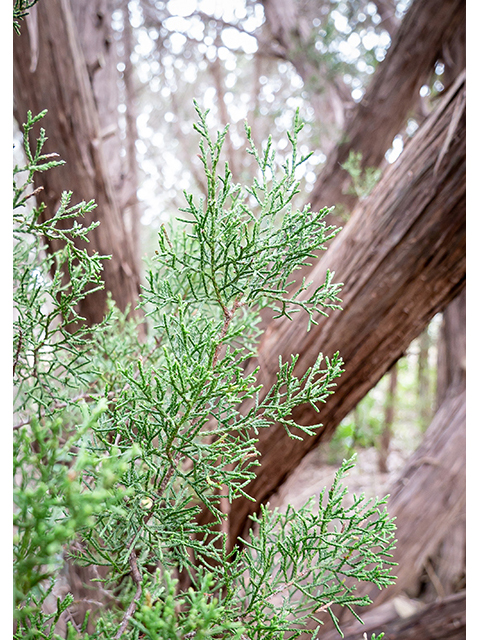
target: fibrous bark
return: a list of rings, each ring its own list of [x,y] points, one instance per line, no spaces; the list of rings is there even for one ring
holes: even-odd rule
[[[42,123],[49,137],[44,152],[57,152],[66,163],[63,167],[36,175],[34,187],[44,187],[38,198],[47,205],[44,215],[49,217],[54,214],[63,191],[74,191],[73,202],[95,200],[98,206],[83,222],[88,225],[95,219],[101,222],[86,247],[103,255],[113,254],[112,258],[104,263],[103,277],[107,290],[93,293],[82,301],[79,311],[90,324],[101,321],[105,312],[107,291],[111,292],[119,307],[124,310],[128,304],[135,306],[139,292],[139,278],[138,265],[129,234],[123,220],[120,198],[118,160],[121,156],[116,121],[117,116],[116,55],[111,37],[111,5],[101,0],[90,3],[76,2],[73,10],[69,0],[43,0],[35,6],[36,24],[33,29],[26,29],[14,40],[14,114],[19,123],[24,122],[27,110],[37,113],[48,108],[48,114]]]
[[[314,285],[323,283],[327,267],[335,272],[335,279],[345,283],[342,293],[343,311],[331,313],[329,318],[319,318],[319,324],[305,334],[306,320],[298,316],[294,321],[282,320],[269,326],[260,345],[258,360],[252,366],[260,365],[265,390],[275,381],[279,351],[284,361],[290,354],[300,353],[295,373],[300,376],[316,361],[319,351],[331,357],[338,349],[345,361],[345,368],[334,393],[320,409],[320,419],[324,426],[315,435],[300,442],[291,440],[280,426],[259,432],[259,447],[262,465],[247,490],[257,501],[237,500],[232,518],[231,540],[242,534],[248,525],[248,516],[275,491],[306,454],[322,440],[331,436],[337,425],[388,370],[436,313],[444,308],[463,288],[465,279],[465,85],[463,75],[421,128],[395,164],[391,166],[370,196],[358,206],[347,225],[310,274]],[[319,416],[310,406],[302,406],[294,415],[300,424],[317,424]]]

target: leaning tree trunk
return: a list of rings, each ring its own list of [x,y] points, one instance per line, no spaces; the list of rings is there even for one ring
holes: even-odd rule
[[[351,212],[355,203],[355,197],[347,194],[350,178],[346,171],[339,170],[339,166],[347,160],[351,150],[362,153],[362,167],[379,166],[395,135],[401,131],[409,114],[418,101],[420,88],[431,76],[435,62],[442,57],[442,52],[448,52],[447,43],[451,43],[450,48],[465,48],[465,42],[458,42],[462,37],[462,29],[465,22],[465,0],[443,0],[440,11],[438,0],[415,0],[403,20],[394,38],[385,60],[380,64],[371,81],[362,100],[356,107],[344,130],[342,143],[332,152],[310,195],[310,201],[314,210],[326,206],[342,204]]]
[[[111,25],[111,5],[103,0],[75,2],[73,9],[70,0],[42,0],[35,7],[27,29],[14,42],[14,81],[15,117],[21,125],[28,109],[35,113],[48,109],[44,124],[49,139],[45,147],[45,152],[57,152],[67,163],[62,167],[35,176],[35,187],[44,187],[38,198],[47,205],[45,216],[53,216],[63,190],[74,191],[74,201],[95,199],[98,206],[85,220],[85,225],[99,219],[101,223],[91,236],[89,244],[81,246],[104,255],[114,254],[112,258],[104,263],[103,278],[107,289],[89,295],[81,302],[79,311],[90,324],[101,321],[105,311],[108,290],[123,311],[129,303],[134,308],[139,292],[139,273],[138,264],[122,212],[121,188],[122,176],[120,164],[121,152],[116,109],[118,105],[116,64],[117,58]],[[51,250],[61,248],[52,244]]]
[[[436,313],[444,308],[464,287],[465,275],[465,79],[463,74],[421,128],[395,164],[391,166],[373,192],[355,211],[346,227],[310,274],[314,285],[323,283],[327,267],[336,272],[336,280],[346,282],[342,292],[343,311],[319,319],[319,324],[305,334],[305,318],[280,321],[269,326],[259,347],[258,363],[261,367],[264,389],[269,389],[276,376],[279,349],[284,361],[292,353],[300,353],[295,373],[301,376],[316,359],[319,351],[331,357],[338,349],[345,360],[345,369],[334,393],[321,408],[320,417],[325,427],[301,442],[292,441],[280,426],[259,432],[259,447],[262,464],[247,490],[256,502],[239,499],[232,514],[231,543],[244,532],[248,524],[248,516],[277,489],[305,455],[322,440],[331,436],[337,425],[386,372]],[[311,407],[303,406],[295,414],[300,424],[316,424],[319,416]]]

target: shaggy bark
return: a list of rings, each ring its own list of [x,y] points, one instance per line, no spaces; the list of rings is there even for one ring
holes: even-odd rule
[[[129,304],[135,305],[139,292],[139,271],[131,240],[122,215],[123,202],[119,200],[121,176],[119,161],[121,156],[117,128],[117,108],[118,104],[116,66],[117,59],[111,32],[111,5],[101,0],[90,3],[75,2],[73,10],[69,0],[43,0],[35,6],[35,23],[14,40],[14,79],[15,117],[20,124],[24,121],[27,109],[37,113],[46,108],[49,112],[43,123],[49,138],[44,152],[56,152],[67,162],[63,167],[36,175],[34,187],[44,187],[39,197],[47,206],[44,216],[52,216],[56,209],[62,192],[69,189],[74,192],[73,202],[95,199],[98,206],[85,220],[85,225],[98,219],[102,222],[91,238],[88,249],[103,255],[114,254],[104,265],[103,277],[106,287],[122,310]],[[90,324],[99,322],[104,316],[107,292],[92,293],[82,301],[79,311]]]
[[[309,451],[331,435],[338,424],[394,363],[435,314],[443,308],[463,289],[465,278],[465,85],[463,75],[419,131],[396,163],[390,167],[370,197],[361,203],[341,234],[336,238],[326,256],[318,262],[311,275],[314,285],[322,284],[327,267],[337,272],[335,279],[346,283],[342,291],[343,311],[323,318],[308,334],[304,333],[306,320],[298,316],[294,321],[282,320],[268,328],[259,347],[258,361],[251,366],[261,365],[263,389],[269,389],[276,376],[279,349],[284,361],[292,353],[301,353],[295,373],[301,376],[316,359],[319,351],[328,356],[339,350],[345,361],[345,372],[340,378],[335,392],[321,408],[320,418],[324,426],[315,435],[300,442],[290,440],[283,429],[279,426],[260,432],[258,445],[263,463],[247,490],[257,501],[238,500],[232,514],[231,543],[247,529],[249,515],[273,493]],[[301,424],[316,424],[319,416],[310,406],[302,406],[294,415]]]
[[[438,366],[437,401],[439,406],[444,402],[450,390],[456,388],[465,391],[466,385],[466,294],[465,290],[449,304],[443,315],[443,322],[438,345]],[[425,570],[421,580],[426,582],[424,598],[443,597],[458,590],[464,584],[466,568],[466,537],[465,524],[466,514],[464,508],[458,517],[455,523],[447,533],[435,553],[430,556],[424,563]],[[466,465],[466,452],[463,450],[463,464]]]

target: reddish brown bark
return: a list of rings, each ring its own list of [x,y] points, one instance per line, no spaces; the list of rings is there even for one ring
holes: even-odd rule
[[[305,318],[271,324],[261,341],[258,360],[265,389],[274,381],[280,352],[284,361],[292,352],[301,354],[295,371],[300,377],[316,359],[319,351],[328,356],[339,350],[345,361],[345,372],[340,379],[335,392],[320,409],[320,417],[310,406],[301,407],[295,417],[302,424],[314,424],[321,420],[325,426],[315,436],[299,442],[290,440],[281,426],[259,432],[259,447],[262,465],[247,490],[257,501],[238,500],[232,513],[231,540],[243,533],[248,524],[248,515],[273,493],[304,456],[322,440],[329,437],[342,419],[379,380],[436,313],[445,307],[463,288],[465,278],[465,86],[463,76],[442,100],[396,163],[390,167],[372,194],[359,205],[346,227],[310,274],[314,284],[322,284],[327,267],[336,272],[335,280],[346,283],[342,292],[343,310],[322,319],[307,335]]]
[[[45,152],[56,152],[67,162],[63,167],[37,175],[35,186],[45,187],[39,197],[47,206],[45,216],[53,216],[63,191],[70,190],[74,192],[73,202],[94,199],[99,207],[83,221],[87,224],[94,220],[100,220],[101,224],[91,236],[91,241],[87,248],[103,255],[113,254],[112,259],[105,262],[103,276],[107,290],[111,292],[122,311],[129,304],[135,306],[139,291],[139,271],[130,235],[125,228],[119,196],[119,148],[116,120],[118,103],[115,70],[117,60],[111,37],[111,7],[107,2],[76,3],[73,11],[69,0],[43,0],[34,7],[38,26],[33,32],[38,39],[38,61],[31,67],[33,39],[26,28],[14,42],[14,79],[15,117],[19,123],[24,122],[27,110],[37,113],[47,108],[49,112],[43,122],[49,139],[45,147]],[[79,310],[89,323],[100,322],[105,310],[106,290],[86,297]]]

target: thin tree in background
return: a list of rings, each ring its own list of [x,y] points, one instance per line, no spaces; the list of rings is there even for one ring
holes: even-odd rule
[[[388,380],[389,384],[385,400],[384,417],[384,422],[382,431],[380,436],[378,458],[378,469],[380,473],[388,473],[388,467],[387,462],[390,449],[390,443],[392,436],[392,429],[395,417],[395,409],[397,389],[398,366],[396,362],[388,373]]]
[[[418,416],[420,425],[422,430],[426,429],[432,417],[431,387],[430,380],[429,353],[431,340],[427,326],[419,337],[418,342],[419,349],[418,356],[417,381],[417,394]]]

